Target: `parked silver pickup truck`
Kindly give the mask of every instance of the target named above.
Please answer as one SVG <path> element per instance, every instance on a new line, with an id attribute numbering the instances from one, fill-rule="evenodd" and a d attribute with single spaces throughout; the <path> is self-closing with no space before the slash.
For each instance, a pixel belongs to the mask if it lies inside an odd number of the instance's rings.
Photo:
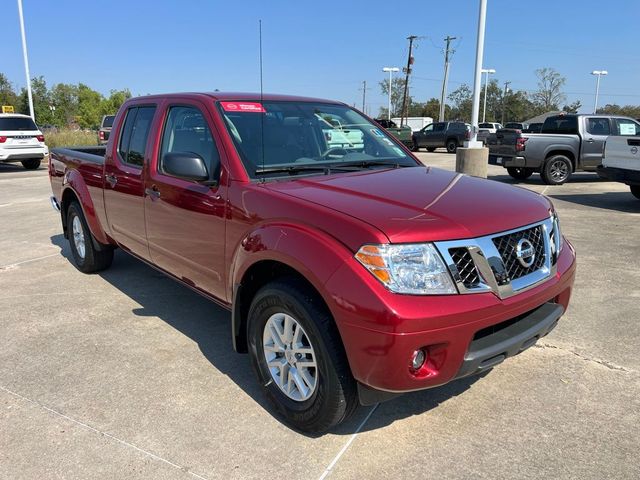
<path id="1" fill-rule="evenodd" d="M 631 193 L 640 200 L 640 137 L 636 136 L 632 136 L 622 137 L 620 136 L 607 139 L 604 151 L 602 165 L 598 166 L 597 171 L 598 175 L 605 179 L 621 182 L 630 186 Z"/>
<path id="2" fill-rule="evenodd" d="M 519 130 L 511 129 L 500 130 L 488 137 L 487 142 L 489 149 L 489 163 L 503 166 L 513 178 L 524 181 L 534 173 L 539 172 L 545 184 L 554 185 L 565 183 L 575 171 L 595 171 L 602 162 L 602 156 L 605 139 L 611 135 L 640 135 L 640 123 L 630 118 L 617 116 L 574 114 L 563 114 L 546 118 L 540 134 L 523 133 Z"/>

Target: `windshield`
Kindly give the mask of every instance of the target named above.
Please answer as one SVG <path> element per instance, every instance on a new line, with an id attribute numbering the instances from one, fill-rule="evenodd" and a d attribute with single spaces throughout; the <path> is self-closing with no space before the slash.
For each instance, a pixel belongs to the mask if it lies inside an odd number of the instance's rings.
<path id="1" fill-rule="evenodd" d="M 37 127 L 31 118 L 27 117 L 6 117 L 4 118 L 0 117 L 0 130 L 7 131 L 35 131 L 39 129 Z"/>
<path id="2" fill-rule="evenodd" d="M 102 128 L 111 128 L 113 124 L 115 117 L 116 116 L 111 115 L 109 116 L 105 116 L 102 123 Z"/>
<path id="3" fill-rule="evenodd" d="M 370 168 L 376 165 L 391 166 L 417 166 L 416 161 L 406 154 L 384 131 L 380 126 L 370 122 L 354 110 L 342 105 L 289 101 L 268 101 L 263 103 L 251 102 L 219 102 L 219 107 L 229 133 L 250 177 L 281 176 L 296 174 L 323 174 L 342 166 L 349 169 Z"/>

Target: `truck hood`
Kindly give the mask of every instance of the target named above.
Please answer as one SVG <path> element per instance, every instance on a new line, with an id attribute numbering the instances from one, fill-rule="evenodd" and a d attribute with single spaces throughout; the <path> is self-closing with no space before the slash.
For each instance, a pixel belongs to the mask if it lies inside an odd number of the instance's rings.
<path id="1" fill-rule="evenodd" d="M 552 207 L 549 201 L 543 196 L 525 189 L 487 180 L 429 167 L 409 167 L 383 170 L 370 170 L 354 173 L 312 177 L 303 179 L 267 184 L 269 188 L 294 197 L 318 204 L 366 222 L 382 231 L 392 243 L 398 243 L 451 240 L 483 236 L 524 226 L 547 218 Z M 339 238 L 339 232 L 332 232 Z"/>

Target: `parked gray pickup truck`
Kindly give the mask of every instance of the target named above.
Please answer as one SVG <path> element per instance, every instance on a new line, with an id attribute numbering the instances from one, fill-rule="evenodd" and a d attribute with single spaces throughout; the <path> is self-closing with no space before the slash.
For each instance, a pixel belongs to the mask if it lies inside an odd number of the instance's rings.
<path id="1" fill-rule="evenodd" d="M 575 171 L 595 171 L 602 161 L 604 143 L 609 135 L 630 135 L 640 131 L 640 123 L 630 118 L 617 116 L 574 114 L 562 114 L 546 118 L 539 134 L 525 133 L 512 129 L 503 129 L 488 137 L 487 142 L 489 149 L 489 163 L 503 166 L 513 178 L 524 181 L 534 173 L 539 172 L 545 184 L 554 185 L 565 183 Z"/>

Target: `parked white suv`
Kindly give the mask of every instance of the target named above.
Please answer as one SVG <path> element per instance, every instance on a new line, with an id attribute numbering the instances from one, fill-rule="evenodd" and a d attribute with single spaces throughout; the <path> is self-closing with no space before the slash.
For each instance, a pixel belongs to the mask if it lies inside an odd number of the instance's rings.
<path id="1" fill-rule="evenodd" d="M 624 183 L 630 186 L 631 193 L 640 200 L 640 126 L 629 120 L 623 119 L 617 120 L 620 136 L 609 136 L 605 143 L 602 164 L 597 167 L 597 172 L 600 177 L 610 180 Z"/>
<path id="2" fill-rule="evenodd" d="M 37 169 L 40 165 L 42 160 L 48 153 L 48 149 L 43 135 L 30 116 L 18 114 L 0 114 L 0 163 L 14 163 L 21 162 L 25 169 Z"/>

